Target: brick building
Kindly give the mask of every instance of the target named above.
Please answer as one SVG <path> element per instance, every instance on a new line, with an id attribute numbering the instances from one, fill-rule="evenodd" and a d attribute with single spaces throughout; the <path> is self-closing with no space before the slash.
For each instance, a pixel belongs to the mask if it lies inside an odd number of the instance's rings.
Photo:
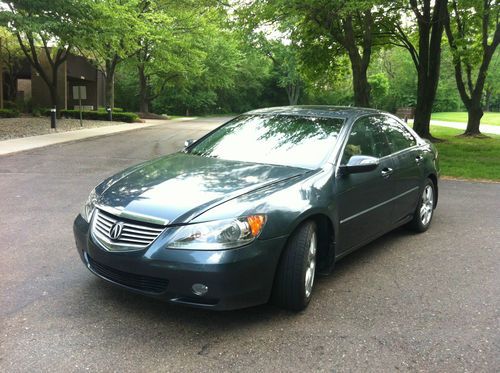
<path id="1" fill-rule="evenodd" d="M 87 110 L 94 110 L 105 105 L 104 75 L 100 71 L 85 58 L 77 55 L 69 55 L 67 59 L 58 69 L 58 86 L 59 96 L 58 101 L 60 109 L 78 109 L 79 105 L 78 94 L 80 90 L 82 97 L 82 107 Z M 51 104 L 49 89 L 37 71 L 30 65 L 28 61 L 25 61 L 15 75 L 16 81 L 16 97 L 9 97 L 9 91 L 4 86 L 4 96 L 5 100 L 17 101 L 22 101 L 26 102 L 31 99 L 33 107 L 49 108 Z M 43 67 L 47 67 L 47 72 L 49 72 L 48 62 L 44 53 L 39 53 L 40 61 Z"/>

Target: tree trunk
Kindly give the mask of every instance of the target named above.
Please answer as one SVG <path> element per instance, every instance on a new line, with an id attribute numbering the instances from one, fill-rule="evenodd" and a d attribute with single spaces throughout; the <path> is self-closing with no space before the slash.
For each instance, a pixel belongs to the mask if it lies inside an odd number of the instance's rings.
<path id="1" fill-rule="evenodd" d="M 491 108 L 491 104 L 492 88 L 489 87 L 485 89 L 485 95 L 484 110 L 487 112 L 489 112 Z"/>
<path id="2" fill-rule="evenodd" d="M 56 109 L 58 116 L 60 110 L 58 96 L 58 82 L 57 78 L 58 70 L 58 66 L 54 66 L 53 68 L 52 66 L 52 80 L 49 85 L 49 82 L 46 82 L 47 85 L 49 89 L 51 101 L 51 107 Z"/>
<path id="3" fill-rule="evenodd" d="M 441 44 L 442 36 L 444 29 L 444 19 L 447 9 L 447 0 L 436 0 L 432 10 L 431 0 L 425 0 L 422 14 L 417 13 L 419 34 L 418 57 L 418 63 L 416 66 L 418 74 L 417 95 L 417 99 L 414 123 L 413 129 L 421 136 L 428 139 L 434 139 L 430 133 L 430 119 L 438 85 L 440 72 Z M 417 9 L 416 4 L 413 9 Z"/>
<path id="4" fill-rule="evenodd" d="M 288 96 L 289 105 L 297 105 L 299 96 L 300 94 L 300 85 L 298 84 L 288 84 L 286 88 L 287 98 Z"/>
<path id="5" fill-rule="evenodd" d="M 417 87 L 417 98 L 413 128 L 420 136 L 429 139 L 434 139 L 430 133 L 430 124 L 432 109 L 436 94 L 437 88 L 437 81 L 430 81 L 426 71 L 419 71 L 419 75 Z M 439 57 L 437 62 L 439 65 Z"/>
<path id="6" fill-rule="evenodd" d="M 367 66 L 363 66 L 362 61 L 357 57 L 350 57 L 353 77 L 354 103 L 356 107 L 370 107 L 370 94 L 371 88 L 367 76 Z"/>
<path id="7" fill-rule="evenodd" d="M 114 78 L 116 70 L 116 67 L 120 59 L 116 56 L 112 59 L 107 59 L 105 63 L 105 104 L 109 107 L 113 109 L 114 107 Z"/>
<path id="8" fill-rule="evenodd" d="M 111 74 L 107 73 L 105 79 L 105 105 L 113 109 L 114 107 L 114 72 Z"/>
<path id="9" fill-rule="evenodd" d="M 484 113 L 481 106 L 480 100 L 473 100 L 467 109 L 468 113 L 468 120 L 466 129 L 463 135 L 470 136 L 476 136 L 480 135 L 480 121 Z"/>
<path id="10" fill-rule="evenodd" d="M 145 73 L 145 69 L 143 64 L 138 64 L 139 80 L 139 111 L 142 113 L 149 113 L 149 105 L 148 82 L 148 78 Z"/>
<path id="11" fill-rule="evenodd" d="M 372 43 L 372 29 L 373 19 L 370 11 L 364 12 L 362 41 L 361 49 L 356 43 L 356 34 L 354 30 L 351 16 L 346 17 L 343 21 L 343 27 L 344 37 L 341 41 L 348 54 L 351 63 L 353 79 L 354 103 L 357 107 L 370 107 L 370 94 L 371 88 L 367 76 L 367 72 L 371 57 Z"/>

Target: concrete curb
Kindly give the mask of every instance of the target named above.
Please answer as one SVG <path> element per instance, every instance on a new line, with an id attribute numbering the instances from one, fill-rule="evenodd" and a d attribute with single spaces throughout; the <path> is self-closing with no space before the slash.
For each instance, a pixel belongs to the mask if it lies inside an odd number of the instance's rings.
<path id="1" fill-rule="evenodd" d="M 58 144 L 77 141 L 92 138 L 115 134 L 128 131 L 142 129 L 161 125 L 170 124 L 198 119 L 195 117 L 188 117 L 186 118 L 178 118 L 170 120 L 145 120 L 145 123 L 130 123 L 85 129 L 27 137 L 18 138 L 0 141 L 0 155 L 6 155 L 48 146 Z"/>

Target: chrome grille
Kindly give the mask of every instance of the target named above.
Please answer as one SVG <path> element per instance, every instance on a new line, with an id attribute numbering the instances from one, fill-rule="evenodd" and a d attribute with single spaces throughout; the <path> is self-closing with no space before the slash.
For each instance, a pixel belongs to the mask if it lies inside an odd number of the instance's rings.
<path id="1" fill-rule="evenodd" d="M 139 250 L 147 247 L 162 233 L 165 228 L 161 226 L 128 219 L 123 219 L 96 208 L 94 214 L 92 222 L 92 236 L 109 251 L 126 251 Z M 121 234 L 116 238 L 112 238 L 112 231 L 116 224 L 121 225 Z"/>

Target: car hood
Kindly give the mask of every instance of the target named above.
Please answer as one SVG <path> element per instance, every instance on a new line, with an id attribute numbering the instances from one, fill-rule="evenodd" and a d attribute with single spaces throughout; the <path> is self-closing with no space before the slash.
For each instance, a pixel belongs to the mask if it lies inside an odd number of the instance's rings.
<path id="1" fill-rule="evenodd" d="M 187 222 L 207 210 L 226 201 L 277 182 L 306 173 L 310 170 L 285 166 L 259 164 L 225 160 L 205 157 L 183 153 L 176 153 L 143 164 L 132 168 L 107 180 L 96 189 L 99 193 L 98 204 L 105 207 L 109 207 L 122 211 L 125 215 L 136 216 L 153 217 L 172 224 Z"/>

